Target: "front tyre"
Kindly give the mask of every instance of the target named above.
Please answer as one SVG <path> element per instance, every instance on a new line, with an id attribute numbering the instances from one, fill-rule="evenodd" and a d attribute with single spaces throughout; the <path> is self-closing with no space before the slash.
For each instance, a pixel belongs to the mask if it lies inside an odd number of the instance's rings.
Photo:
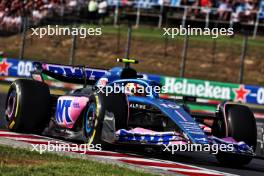
<path id="1" fill-rule="evenodd" d="M 85 143 L 92 144 L 102 144 L 104 147 L 109 145 L 106 142 L 101 139 L 102 135 L 103 125 L 104 118 L 107 112 L 109 113 L 109 112 L 113 114 L 113 118 L 115 119 L 115 130 L 117 130 L 123 128 L 125 129 L 127 127 L 128 113 L 128 104 L 127 99 L 125 94 L 108 94 L 108 97 L 104 94 L 98 93 L 100 94 L 94 94 L 89 97 L 89 102 L 86 109 L 83 114 L 83 139 Z M 115 131 L 111 132 L 115 133 Z"/>
<path id="2" fill-rule="evenodd" d="M 243 141 L 255 151 L 256 147 L 257 135 L 257 131 L 255 118 L 251 110 L 247 107 L 242 105 L 234 104 L 230 104 L 226 109 L 226 117 L 228 137 L 232 137 L 237 141 Z M 219 152 L 216 156 L 217 160 L 221 163 L 227 165 L 235 166 L 239 166 L 248 164 L 252 160 L 252 156 L 250 156 L 234 154 Z"/>
<path id="3" fill-rule="evenodd" d="M 48 123 L 50 118 L 50 93 L 48 85 L 44 83 L 32 80 L 20 79 L 12 83 L 9 89 L 6 101 L 5 115 L 7 123 L 7 128 L 12 131 L 18 132 L 29 133 L 36 133 L 38 134 L 42 132 Z"/>

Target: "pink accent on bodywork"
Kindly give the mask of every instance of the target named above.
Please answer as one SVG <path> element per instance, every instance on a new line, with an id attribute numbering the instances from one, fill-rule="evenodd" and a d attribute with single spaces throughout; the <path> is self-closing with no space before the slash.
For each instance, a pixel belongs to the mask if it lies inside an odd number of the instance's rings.
<path id="1" fill-rule="evenodd" d="M 159 132 L 151 130 L 138 127 L 130 130 L 127 131 L 129 132 L 137 134 L 135 133 L 137 133 L 145 135 L 155 135 L 170 134 L 174 134 L 178 135 L 181 134 L 173 131 L 165 132 Z"/>
<path id="2" fill-rule="evenodd" d="M 69 112 L 70 116 L 72 119 L 74 123 L 75 123 L 77 119 L 81 113 L 82 111 L 85 107 L 89 99 L 86 97 L 75 97 L 72 103 L 70 109 L 69 107 Z M 74 107 L 74 104 L 79 104 L 79 107 Z M 72 128 L 73 124 L 72 124 L 70 128 Z"/>
<path id="3" fill-rule="evenodd" d="M 220 138 L 223 140 L 227 142 L 238 143 L 234 138 L 230 137 L 226 137 L 224 138 Z"/>
<path id="4" fill-rule="evenodd" d="M 187 142 L 183 141 L 171 141 L 171 143 L 169 144 L 174 145 L 184 145 L 189 144 Z"/>
<path id="5" fill-rule="evenodd" d="M 71 104 L 68 110 L 68 113 L 70 118 L 72 122 L 71 123 L 67 123 L 63 114 L 63 123 L 59 124 L 60 126 L 68 128 L 72 128 L 83 110 L 86 106 L 88 101 L 89 101 L 89 98 L 85 97 L 81 97 L 67 96 L 63 96 L 58 99 L 63 100 L 72 100 Z"/>

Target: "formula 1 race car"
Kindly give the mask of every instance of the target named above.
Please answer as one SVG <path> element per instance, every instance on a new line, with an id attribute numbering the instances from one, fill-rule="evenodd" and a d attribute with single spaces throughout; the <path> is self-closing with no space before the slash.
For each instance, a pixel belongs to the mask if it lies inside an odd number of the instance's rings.
<path id="1" fill-rule="evenodd" d="M 38 63 L 34 63 L 35 70 L 31 73 L 33 80 L 23 79 L 17 80 L 11 84 L 6 101 L 6 117 L 8 129 L 17 132 L 41 134 L 73 140 L 78 140 L 90 144 L 102 144 L 102 146 L 113 145 L 135 145 L 164 148 L 171 147 L 175 145 L 192 144 L 198 144 L 203 146 L 224 145 L 233 145 L 228 151 L 220 151 L 215 155 L 219 162 L 228 165 L 244 165 L 249 163 L 255 155 L 254 152 L 256 148 L 256 122 L 253 114 L 248 107 L 230 102 L 224 102 L 218 105 L 215 115 L 193 114 L 188 107 L 186 101 L 195 101 L 194 97 L 185 97 L 181 100 L 168 100 L 160 98 L 158 90 L 163 87 L 161 85 L 130 67 L 130 63 L 137 63 L 137 60 L 125 59 L 117 59 L 125 64 L 124 68 L 120 67 L 115 67 L 109 70 L 102 70 L 77 66 L 72 66 Z M 77 84 L 82 84 L 83 88 L 73 90 L 64 95 L 60 95 L 50 94 L 49 86 L 44 81 L 44 75 L 48 76 L 60 81 Z"/>

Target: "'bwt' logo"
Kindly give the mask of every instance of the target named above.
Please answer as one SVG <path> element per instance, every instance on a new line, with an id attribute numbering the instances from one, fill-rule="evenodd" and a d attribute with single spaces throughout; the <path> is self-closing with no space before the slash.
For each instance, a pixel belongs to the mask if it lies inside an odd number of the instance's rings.
<path id="1" fill-rule="evenodd" d="M 72 100 L 58 100 L 58 101 L 56 109 L 56 121 L 59 123 L 63 123 L 63 119 L 64 117 L 67 124 L 72 122 L 69 116 L 68 110 L 71 105 Z"/>
<path id="2" fill-rule="evenodd" d="M 47 64 L 47 70 L 48 70 L 59 75 L 63 75 L 68 77 L 83 78 L 83 73 L 82 68 L 76 67 L 66 66 L 62 66 Z M 86 75 L 89 80 L 92 80 L 97 79 L 103 76 L 106 72 L 105 70 L 93 69 L 89 68 L 85 68 Z"/>

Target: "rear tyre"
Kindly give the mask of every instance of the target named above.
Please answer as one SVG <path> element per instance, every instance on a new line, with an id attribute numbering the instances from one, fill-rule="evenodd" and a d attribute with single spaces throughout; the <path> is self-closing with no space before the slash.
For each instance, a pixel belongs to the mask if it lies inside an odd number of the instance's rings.
<path id="1" fill-rule="evenodd" d="M 50 118 L 50 93 L 48 85 L 44 83 L 32 80 L 19 79 L 12 83 L 9 89 L 7 97 L 6 102 L 5 114 L 7 123 L 7 128 L 12 131 L 18 132 L 29 133 L 38 133 L 36 134 L 42 133 L 44 129 L 48 123 Z"/>
<path id="2" fill-rule="evenodd" d="M 115 130 L 117 130 L 123 128 L 125 129 L 127 127 L 128 113 L 128 104 L 127 99 L 125 94 L 116 94 L 112 93 L 107 96 L 104 94 L 98 93 L 100 94 L 94 94 L 89 97 L 89 104 L 88 104 L 83 116 L 83 138 L 85 143 L 92 144 L 97 145 L 95 144 L 100 144 L 104 147 L 108 146 L 110 145 L 101 140 L 103 125 L 104 118 L 107 110 L 107 112 L 109 112 L 113 113 L 115 120 Z"/>
<path id="3" fill-rule="evenodd" d="M 227 125 L 228 137 L 232 137 L 237 141 L 243 141 L 248 145 L 253 148 L 254 152 L 256 148 L 257 135 L 257 131 L 255 118 L 252 112 L 248 107 L 240 105 L 229 105 L 231 106 L 227 107 L 227 113 L 226 111 L 227 117 Z M 221 163 L 226 165 L 237 166 L 245 165 L 249 163 L 252 159 L 252 157 L 243 155 L 233 154 L 221 152 L 219 152 L 216 156 L 217 160 Z"/>

